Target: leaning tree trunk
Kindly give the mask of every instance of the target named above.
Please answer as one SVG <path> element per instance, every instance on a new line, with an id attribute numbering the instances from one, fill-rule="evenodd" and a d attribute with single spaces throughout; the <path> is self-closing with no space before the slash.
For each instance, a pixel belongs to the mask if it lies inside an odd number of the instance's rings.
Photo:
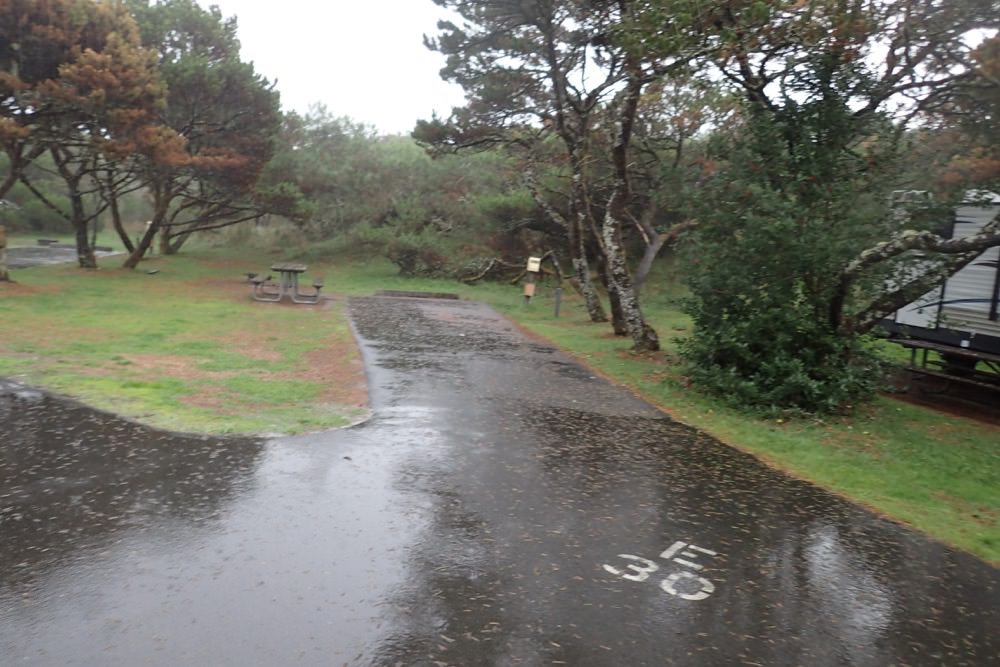
<path id="1" fill-rule="evenodd" d="M 160 229 L 158 240 L 159 251 L 160 255 L 167 255 L 171 254 L 170 250 L 171 242 L 171 226 L 165 223 Z"/>
<path id="2" fill-rule="evenodd" d="M 191 234 L 179 234 L 176 236 L 168 237 L 167 242 L 161 245 L 160 248 L 163 255 L 175 255 L 180 252 L 185 243 L 191 238 Z"/>
<path id="3" fill-rule="evenodd" d="M 611 287 L 617 293 L 626 323 L 635 349 L 641 351 L 652 351 L 659 350 L 658 336 L 653 328 L 647 324 L 642 314 L 627 263 L 626 256 L 621 240 L 621 233 L 629 196 L 628 161 L 627 152 L 633 125 L 643 84 L 637 65 L 633 62 L 628 65 L 629 79 L 622 95 L 615 140 L 612 150 L 612 159 L 615 175 L 615 183 L 607 205 L 601 231 L 603 246 L 610 276 Z"/>
<path id="4" fill-rule="evenodd" d="M 123 268 L 127 268 L 132 269 L 136 268 L 151 246 L 157 234 L 160 230 L 167 213 L 167 208 L 169 205 L 169 198 L 160 197 L 155 193 L 156 201 L 153 216 L 148 225 L 138 244 L 123 264 Z"/>
<path id="5" fill-rule="evenodd" d="M 613 216 L 610 205 L 603 224 L 602 232 L 610 277 L 611 289 L 616 292 L 628 332 L 633 341 L 634 349 L 641 351 L 655 351 L 660 349 L 657 333 L 644 319 L 626 262 L 626 257 L 617 233 L 620 229 L 621 221 Z M 612 203 L 617 195 L 612 194 Z"/>
<path id="6" fill-rule="evenodd" d="M 158 224 L 155 220 L 149 225 L 138 243 L 123 264 L 123 268 L 127 268 L 132 269 L 136 268 L 151 246 L 158 230 Z"/>
<path id="7" fill-rule="evenodd" d="M 646 246 L 644 253 L 636 270 L 634 281 L 634 289 L 638 292 L 640 292 L 652 268 L 654 261 L 660 250 L 664 246 L 665 235 L 657 234 L 649 245 Z"/>
<path id="8" fill-rule="evenodd" d="M 0 199 L 2 199 L 13 187 L 17 182 L 19 178 L 19 174 L 15 170 L 14 165 L 8 165 L 8 173 L 0 183 Z"/>
<path id="9" fill-rule="evenodd" d="M 109 209 L 111 214 L 113 227 L 118 235 L 123 245 L 130 255 L 135 250 L 135 246 L 125 229 L 121 217 L 117 197 L 112 193 L 109 199 Z"/>

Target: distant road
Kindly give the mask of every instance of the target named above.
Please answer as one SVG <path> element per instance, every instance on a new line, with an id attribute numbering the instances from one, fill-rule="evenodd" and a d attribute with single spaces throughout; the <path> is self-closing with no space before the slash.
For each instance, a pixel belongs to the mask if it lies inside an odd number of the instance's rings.
<path id="1" fill-rule="evenodd" d="M 9 269 L 19 269 L 42 265 L 47 265 L 73 262 L 77 260 L 76 250 L 75 246 L 64 244 L 44 246 L 12 247 L 7 249 L 7 264 Z M 118 252 L 95 251 L 95 257 L 105 257 L 124 253 Z"/>

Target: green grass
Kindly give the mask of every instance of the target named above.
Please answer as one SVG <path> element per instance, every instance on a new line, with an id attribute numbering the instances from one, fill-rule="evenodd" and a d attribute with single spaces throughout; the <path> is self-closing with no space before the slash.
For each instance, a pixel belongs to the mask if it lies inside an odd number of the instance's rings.
<path id="1" fill-rule="evenodd" d="M 67 266 L 17 272 L 15 278 L 42 289 L 30 299 L 0 299 L 0 336 L 8 352 L 0 357 L 0 375 L 19 376 L 91 402 L 171 428 L 217 432 L 290 432 L 330 427 L 351 417 L 314 400 L 319 387 L 294 375 L 303 368 L 303 357 L 324 336 L 350 337 L 341 312 L 322 319 L 313 309 L 260 307 L 246 299 L 195 297 L 175 285 L 199 279 L 237 279 L 244 271 L 261 270 L 275 260 L 305 259 L 304 250 L 276 252 L 199 249 L 186 256 L 154 261 L 163 270 L 157 276 L 113 270 L 87 274 Z M 380 288 L 460 293 L 463 298 L 485 301 L 532 332 L 555 343 L 616 382 L 626 385 L 673 416 L 770 463 L 997 564 L 1000 558 L 1000 429 L 882 397 L 850 417 L 788 421 L 753 418 L 688 389 L 676 363 L 676 339 L 689 333 L 690 321 L 675 308 L 676 289 L 666 289 L 661 275 L 644 296 L 644 309 L 660 335 L 666 353 L 649 357 L 631 354 L 628 341 L 612 337 L 608 326 L 591 324 L 577 295 L 565 288 L 562 317 L 553 318 L 552 285 L 542 285 L 532 305 L 524 306 L 519 287 L 501 284 L 469 286 L 447 280 L 405 279 L 387 261 L 321 260 L 309 257 L 310 274 L 325 276 L 327 292 L 368 295 Z M 145 374 L 136 354 L 182 355 L 209 378 L 182 385 Z M 272 359 L 257 359 L 242 352 L 233 331 L 249 332 L 276 353 Z M 207 387 L 219 402 L 213 409 L 192 407 L 181 399 Z M 72 322 L 75 334 L 67 337 L 65 322 Z M 46 335 L 51 329 L 63 332 L 57 339 Z M 256 407 L 239 413 L 238 405 Z"/>
<path id="2" fill-rule="evenodd" d="M 345 425 L 365 414 L 364 405 L 340 405 L 324 398 L 322 385 L 299 378 L 308 368 L 307 354 L 334 344 L 351 350 L 344 364 L 357 357 L 344 311 L 338 306 L 320 309 L 264 306 L 249 300 L 249 288 L 241 283 L 241 273 L 266 264 L 267 258 L 250 256 L 234 261 L 217 252 L 153 260 L 142 266 L 160 268 L 158 275 L 114 268 L 121 259 L 101 259 L 102 270 L 86 272 L 68 264 L 14 271 L 15 287 L 0 294 L 0 374 L 72 396 L 91 404 L 155 426 L 182 431 L 217 433 L 293 433 Z"/>

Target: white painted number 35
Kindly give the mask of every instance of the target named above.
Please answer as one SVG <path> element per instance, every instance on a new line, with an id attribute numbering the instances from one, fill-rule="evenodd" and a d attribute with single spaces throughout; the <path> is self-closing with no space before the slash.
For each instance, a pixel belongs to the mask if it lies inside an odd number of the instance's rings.
<path id="1" fill-rule="evenodd" d="M 706 599 L 716 590 L 714 584 L 705 578 L 687 570 L 669 573 L 660 583 L 660 588 L 667 593 L 685 600 L 696 601 Z M 630 581 L 643 582 L 661 569 L 659 564 L 647 558 L 630 554 L 619 554 L 618 557 L 630 561 L 621 568 L 605 564 L 602 568 L 611 574 Z M 699 571 L 703 569 L 702 565 L 692 561 L 701 554 L 715 556 L 716 552 L 683 542 L 675 542 L 672 546 L 660 554 L 660 558 Z M 678 553 L 686 558 L 677 557 Z"/>

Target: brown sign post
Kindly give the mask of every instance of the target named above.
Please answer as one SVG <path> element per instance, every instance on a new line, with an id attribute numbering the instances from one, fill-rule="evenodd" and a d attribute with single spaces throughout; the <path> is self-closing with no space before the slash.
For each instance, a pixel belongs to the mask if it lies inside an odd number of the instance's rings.
<path id="1" fill-rule="evenodd" d="M 529 304 L 532 298 L 535 294 L 535 285 L 540 269 L 540 258 L 536 257 L 528 257 L 526 273 L 527 277 L 527 281 L 524 286 L 523 291 L 525 305 Z"/>
<path id="2" fill-rule="evenodd" d="M 9 279 L 6 262 L 6 247 L 7 243 L 6 238 L 6 231 L 4 226 L 0 225 L 0 281 L 5 281 Z"/>

